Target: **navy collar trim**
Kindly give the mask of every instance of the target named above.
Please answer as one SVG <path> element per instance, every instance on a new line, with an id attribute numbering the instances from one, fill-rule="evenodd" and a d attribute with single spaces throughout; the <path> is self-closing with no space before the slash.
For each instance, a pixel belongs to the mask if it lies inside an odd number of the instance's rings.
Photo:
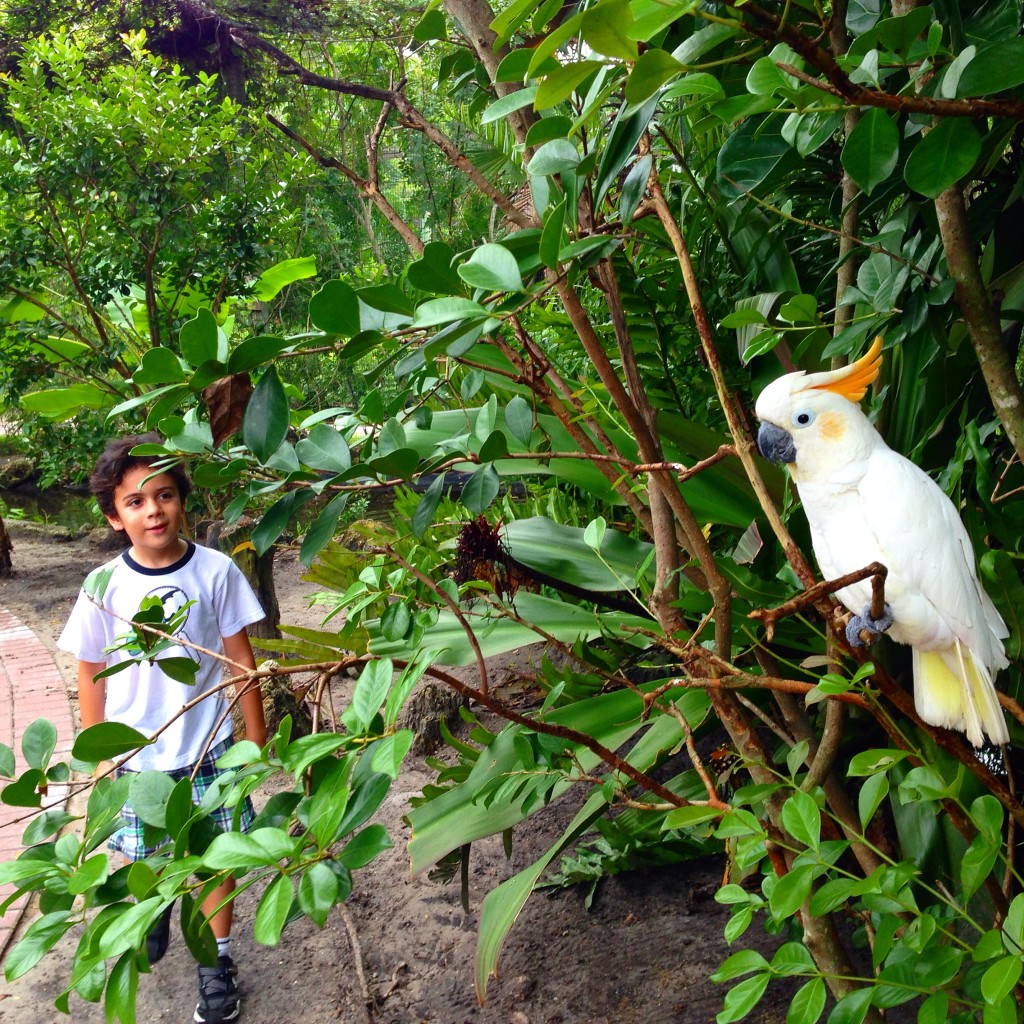
<path id="1" fill-rule="evenodd" d="M 193 541 L 187 540 L 187 550 L 180 559 L 166 567 L 154 568 L 143 566 L 132 558 L 129 551 L 125 551 L 121 556 L 127 566 L 136 572 L 148 576 L 161 576 L 170 574 L 181 569 L 192 559 L 196 547 Z"/>

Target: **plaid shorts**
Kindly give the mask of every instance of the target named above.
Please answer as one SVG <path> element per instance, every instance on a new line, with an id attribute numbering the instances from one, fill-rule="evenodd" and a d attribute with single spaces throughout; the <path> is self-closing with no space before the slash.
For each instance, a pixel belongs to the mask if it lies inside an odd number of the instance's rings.
<path id="1" fill-rule="evenodd" d="M 173 843 L 173 837 L 167 837 L 154 846 L 147 846 L 144 840 L 143 823 L 132 811 L 130 804 L 126 803 L 119 814 L 125 824 L 110 838 L 108 845 L 111 850 L 120 851 L 130 861 L 141 860 L 158 852 Z M 232 745 L 232 740 L 225 740 L 213 747 L 199 764 L 199 769 L 192 783 L 193 804 L 198 805 L 209 786 L 225 772 L 216 768 L 215 763 Z M 210 819 L 223 831 L 232 831 L 235 808 L 231 806 L 220 806 L 210 812 Z M 255 818 L 255 814 L 250 798 L 246 795 L 242 805 L 239 828 L 241 832 L 248 832 Z M 190 765 L 164 772 L 176 782 L 190 777 L 195 767 Z M 128 769 L 119 769 L 118 775 L 135 774 Z"/>

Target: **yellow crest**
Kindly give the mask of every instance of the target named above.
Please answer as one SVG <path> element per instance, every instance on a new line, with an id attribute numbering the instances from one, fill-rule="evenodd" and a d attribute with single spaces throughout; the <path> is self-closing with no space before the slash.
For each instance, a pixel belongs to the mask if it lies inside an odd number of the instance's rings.
<path id="1" fill-rule="evenodd" d="M 856 403 L 860 402 L 865 395 L 869 386 L 877 379 L 882 363 L 882 337 L 877 336 L 866 354 L 852 364 L 839 370 L 829 373 L 813 375 L 821 382 L 810 384 L 810 387 L 830 391 Z"/>

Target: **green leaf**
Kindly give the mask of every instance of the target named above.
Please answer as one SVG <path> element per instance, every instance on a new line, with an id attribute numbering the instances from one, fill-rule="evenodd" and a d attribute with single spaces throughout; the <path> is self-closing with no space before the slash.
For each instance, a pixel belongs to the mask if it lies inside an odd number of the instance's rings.
<path id="1" fill-rule="evenodd" d="M 508 443 L 505 434 L 499 430 L 493 430 L 488 436 L 480 447 L 478 456 L 481 463 L 492 463 L 508 456 Z"/>
<path id="2" fill-rule="evenodd" d="M 269 550 L 301 508 L 314 497 L 313 491 L 307 487 L 299 490 L 290 491 L 275 502 L 261 518 L 251 534 L 251 541 L 258 555 L 263 555 Z"/>
<path id="3" fill-rule="evenodd" d="M 342 849 L 338 857 L 341 862 L 351 870 L 356 870 L 365 866 L 386 850 L 392 848 L 393 844 L 385 827 L 379 824 L 373 824 L 356 834 Z"/>
<path id="4" fill-rule="evenodd" d="M 864 112 L 845 143 L 841 157 L 843 167 L 860 188 L 868 195 L 880 184 L 889 178 L 896 166 L 899 158 L 899 130 L 894 120 L 881 108 L 871 108 Z"/>
<path id="5" fill-rule="evenodd" d="M 619 206 L 620 216 L 624 225 L 630 224 L 646 191 L 650 175 L 653 159 L 650 154 L 644 154 L 636 162 L 623 183 Z"/>
<path id="6" fill-rule="evenodd" d="M 522 280 L 516 259 L 508 249 L 496 243 L 486 243 L 475 250 L 469 260 L 457 268 L 458 275 L 473 287 L 481 288 L 487 291 L 510 291 L 517 292 L 522 290 Z M 419 318 L 419 310 L 417 310 L 417 322 Z"/>
<path id="7" fill-rule="evenodd" d="M 63 936 L 72 925 L 70 910 L 62 910 L 45 914 L 30 925 L 21 939 L 9 951 L 4 962 L 4 975 L 8 982 L 14 981 L 32 969 L 42 958 Z"/>
<path id="8" fill-rule="evenodd" d="M 300 549 L 300 562 L 308 567 L 317 555 L 334 536 L 339 519 L 347 504 L 349 497 L 348 493 L 342 492 L 333 497 L 304 535 Z"/>
<path id="9" fill-rule="evenodd" d="M 30 723 L 25 729 L 22 738 L 22 749 L 25 761 L 29 767 L 45 771 L 56 746 L 57 738 L 57 731 L 53 723 L 44 718 L 39 718 Z"/>
<path id="10" fill-rule="evenodd" d="M 294 346 L 294 341 L 282 337 L 266 335 L 260 335 L 241 342 L 230 354 L 227 364 L 227 373 L 231 375 L 250 371 L 272 360 L 282 352 Z"/>
<path id="11" fill-rule="evenodd" d="M 434 326 L 459 320 L 489 317 L 490 311 L 478 303 L 469 299 L 454 296 L 429 300 L 417 306 L 413 326 L 418 328 Z"/>
<path id="12" fill-rule="evenodd" d="M 178 383 L 184 380 L 188 375 L 188 371 L 183 367 L 179 358 L 169 349 L 162 347 L 156 347 L 145 351 L 139 366 L 133 374 L 132 380 L 136 384 L 157 384 Z"/>
<path id="13" fill-rule="evenodd" d="M 748 192 L 754 193 L 778 171 L 797 158 L 782 133 L 783 119 L 772 115 L 767 117 L 748 116 L 736 131 L 729 135 L 718 152 L 717 167 L 723 193 L 730 199 Z"/>
<path id="14" fill-rule="evenodd" d="M 188 657 L 161 657 L 156 660 L 155 664 L 164 674 L 174 681 L 190 686 L 195 685 L 195 676 L 199 666 L 197 662 Z"/>
<path id="15" fill-rule="evenodd" d="M 981 990 L 986 1003 L 994 1005 L 999 1003 L 1012 992 L 1021 976 L 1022 968 L 1022 960 L 1020 955 L 1003 957 L 995 962 L 985 971 L 981 981 Z"/>
<path id="16" fill-rule="evenodd" d="M 385 736 L 374 745 L 371 766 L 373 770 L 384 774 L 393 779 L 397 779 L 401 764 L 412 745 L 415 737 L 412 731 L 407 728 Z M 389 694 L 388 705 L 391 706 L 391 698 Z"/>
<path id="17" fill-rule="evenodd" d="M 167 824 L 166 819 L 167 804 L 175 784 L 174 780 L 162 772 L 149 770 L 130 775 L 131 783 L 129 791 L 129 800 L 136 815 L 146 824 L 160 828 L 165 828 Z"/>
<path id="18" fill-rule="evenodd" d="M 297 281 L 314 277 L 317 272 L 315 256 L 286 259 L 265 270 L 252 286 L 252 294 L 257 301 L 268 302 L 275 298 L 283 288 Z"/>
<path id="19" fill-rule="evenodd" d="M 106 854 L 97 854 L 85 860 L 68 881 L 68 892 L 73 895 L 79 895 L 106 880 L 108 873 L 108 858 Z"/>
<path id="20" fill-rule="evenodd" d="M 350 710 L 363 729 L 369 726 L 383 705 L 391 686 L 394 668 L 392 663 L 388 658 L 367 662 L 356 683 L 351 700 Z"/>
<path id="21" fill-rule="evenodd" d="M 202 856 L 202 865 L 213 870 L 231 870 L 274 865 L 280 860 L 292 857 L 295 853 L 296 841 L 280 828 L 258 828 L 247 834 L 233 832 L 216 835 Z"/>
<path id="22" fill-rule="evenodd" d="M 23 845 L 27 847 L 40 843 L 58 832 L 71 822 L 77 820 L 76 816 L 59 809 L 55 809 L 44 812 L 33 819 L 25 829 L 22 839 Z"/>
<path id="23" fill-rule="evenodd" d="M 559 138 L 550 141 L 541 146 L 534 154 L 529 163 L 528 171 L 531 176 L 548 176 L 564 173 L 575 170 L 581 160 L 580 155 L 574 144 L 567 139 Z"/>
<path id="24" fill-rule="evenodd" d="M 136 1002 L 138 982 L 137 950 L 129 949 L 123 952 L 111 970 L 105 992 L 104 1011 L 107 1024 L 111 1024 L 116 1019 L 125 1024 L 136 1021 Z"/>
<path id="25" fill-rule="evenodd" d="M 773 915 L 778 922 L 791 918 L 809 897 L 812 881 L 812 866 L 804 865 L 795 868 L 784 875 L 775 884 L 769 897 L 769 906 Z"/>
<path id="26" fill-rule="evenodd" d="M 265 464 L 278 449 L 286 437 L 289 423 L 289 408 L 285 391 L 275 367 L 270 365 L 257 384 L 245 409 L 242 428 L 243 441 L 260 463 Z"/>
<path id="27" fill-rule="evenodd" d="M 13 749 L 5 744 L 0 743 L 0 777 L 13 778 L 15 773 L 15 757 Z"/>
<path id="28" fill-rule="evenodd" d="M 889 793 L 889 783 L 887 775 L 883 772 L 879 772 L 869 777 L 862 787 L 858 797 L 858 809 L 861 826 L 865 831 L 882 801 Z"/>
<path id="29" fill-rule="evenodd" d="M 318 423 L 311 428 L 307 437 L 301 438 L 296 445 L 296 454 L 303 464 L 315 470 L 336 473 L 342 473 L 349 469 L 352 463 L 349 446 L 338 430 L 324 423 Z"/>
<path id="30" fill-rule="evenodd" d="M 743 1018 L 756 1006 L 761 999 L 771 979 L 771 975 L 766 973 L 757 975 L 742 982 L 735 986 L 726 994 L 723 1005 L 723 1010 L 718 1013 L 715 1019 L 718 1024 L 730 1024 Z"/>
<path id="31" fill-rule="evenodd" d="M 886 772 L 909 756 L 908 752 L 892 749 L 869 749 L 858 754 L 853 757 L 847 770 L 847 774 L 852 777 L 873 775 L 878 772 Z"/>
<path id="32" fill-rule="evenodd" d="M 412 525 L 415 536 L 422 539 L 428 527 L 433 523 L 435 514 L 444 488 L 445 474 L 442 473 L 434 479 L 421 498 L 414 513 Z"/>
<path id="33" fill-rule="evenodd" d="M 394 642 L 403 639 L 408 633 L 413 620 L 405 602 L 399 599 L 389 604 L 380 618 L 379 625 L 381 636 L 386 640 Z"/>
<path id="34" fill-rule="evenodd" d="M 595 51 L 604 55 L 630 62 L 637 60 L 638 52 L 636 41 L 630 38 L 627 32 L 633 21 L 633 14 L 629 0 L 606 0 L 586 11 L 581 22 L 580 32 L 585 42 Z"/>
<path id="35" fill-rule="evenodd" d="M 207 362 L 226 359 L 227 353 L 221 351 L 221 333 L 216 320 L 211 311 L 204 307 L 200 307 L 193 318 L 185 322 L 179 333 L 180 350 L 183 358 L 193 367 L 197 367 Z"/>
<path id="36" fill-rule="evenodd" d="M 308 307 L 310 319 L 315 326 L 329 334 L 333 334 L 345 337 L 352 337 L 360 332 L 359 300 L 354 290 L 342 280 L 330 280 L 310 298 Z"/>
<path id="37" fill-rule="evenodd" d="M 748 974 L 766 972 L 769 967 L 768 962 L 761 953 L 753 949 L 742 949 L 730 955 L 711 976 L 711 980 L 717 983 L 728 981 Z"/>
<path id="38" fill-rule="evenodd" d="M 524 445 L 529 445 L 532 435 L 534 423 L 533 412 L 529 402 L 520 395 L 515 395 L 509 402 L 504 412 L 506 425 L 514 437 Z"/>
<path id="39" fill-rule="evenodd" d="M 72 757 L 88 762 L 96 762 L 113 759 L 128 752 L 147 745 L 152 742 L 149 738 L 131 727 L 118 722 L 101 722 L 82 731 L 75 740 L 72 749 Z"/>
<path id="40" fill-rule="evenodd" d="M 799 989 L 790 1003 L 786 1017 L 786 1024 L 815 1024 L 820 1018 L 825 1009 L 826 999 L 826 987 L 821 977 L 812 979 Z"/>
<path id="41" fill-rule="evenodd" d="M 985 97 L 1014 88 L 1024 83 L 1024 39 L 1012 38 L 980 49 L 960 75 L 955 94 L 958 97 Z"/>
<path id="42" fill-rule="evenodd" d="M 493 465 L 486 465 L 475 472 L 463 489 L 461 496 L 462 504 L 472 513 L 478 515 L 483 513 L 491 504 L 497 496 L 500 489 L 500 479 L 497 471 Z"/>
<path id="43" fill-rule="evenodd" d="M 501 97 L 489 105 L 480 116 L 480 124 L 487 124 L 506 118 L 512 113 L 534 103 L 538 90 L 538 86 L 529 86 Z"/>
<path id="44" fill-rule="evenodd" d="M 543 265 L 551 269 L 556 269 L 558 265 L 558 255 L 564 244 L 565 238 L 564 228 L 566 209 L 566 200 L 564 199 L 545 211 L 544 222 L 539 249 L 540 260 Z"/>
<path id="45" fill-rule="evenodd" d="M 462 283 L 453 267 L 455 254 L 451 247 L 442 242 L 429 242 L 425 246 L 421 257 L 410 265 L 407 274 L 407 280 L 413 287 L 428 293 L 458 295 L 464 291 Z"/>
<path id="46" fill-rule="evenodd" d="M 819 845 L 821 824 L 820 810 L 811 796 L 800 790 L 794 790 L 782 806 L 782 818 L 784 826 L 797 841 L 812 849 L 816 849 Z"/>
<path id="47" fill-rule="evenodd" d="M 624 94 L 628 105 L 635 106 L 641 104 L 656 92 L 662 86 L 685 71 L 685 66 L 663 50 L 655 47 L 647 50 L 640 56 L 627 81 Z"/>
<path id="48" fill-rule="evenodd" d="M 968 118 L 951 117 L 939 121 L 915 146 L 906 162 L 904 169 L 904 179 L 909 187 L 932 199 L 967 175 L 977 161 L 981 151 L 981 138 Z"/>
<path id="49" fill-rule="evenodd" d="M 92 384 L 77 384 L 64 388 L 49 388 L 39 391 L 22 394 L 19 401 L 21 408 L 30 412 L 34 412 L 47 419 L 60 420 L 69 418 L 84 409 L 103 409 L 112 405 L 113 399 L 110 393 Z M 147 401 L 153 396 L 142 396 L 132 400 L 137 404 Z"/>
<path id="50" fill-rule="evenodd" d="M 862 1024 L 871 1004 L 873 989 L 868 986 L 849 993 L 839 1000 L 828 1017 L 827 1024 Z"/>
<path id="51" fill-rule="evenodd" d="M 435 9 L 431 9 L 424 14 L 413 30 L 413 39 L 420 43 L 432 40 L 442 40 L 447 38 L 448 33 L 446 20 L 442 11 Z"/>
<path id="52" fill-rule="evenodd" d="M 270 884 L 260 900 L 253 927 L 253 936 L 256 941 L 264 945 L 273 946 L 277 945 L 290 911 L 294 894 L 292 878 L 282 874 Z"/>
<path id="53" fill-rule="evenodd" d="M 303 875 L 299 882 L 298 895 L 298 904 L 303 913 L 313 921 L 319 928 L 323 928 L 329 913 L 336 903 L 339 889 L 338 878 L 334 871 L 325 863 L 317 861 Z"/>
<path id="54" fill-rule="evenodd" d="M 626 165 L 630 162 L 642 136 L 649 128 L 657 103 L 657 97 L 652 97 L 637 109 L 624 103 L 617 115 L 602 151 L 600 161 L 596 172 L 594 189 L 596 205 L 602 202 Z"/>

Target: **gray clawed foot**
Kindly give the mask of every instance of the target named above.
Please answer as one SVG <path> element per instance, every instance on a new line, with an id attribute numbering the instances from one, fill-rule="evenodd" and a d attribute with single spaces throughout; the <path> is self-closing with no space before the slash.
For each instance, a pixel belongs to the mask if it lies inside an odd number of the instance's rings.
<path id="1" fill-rule="evenodd" d="M 889 604 L 884 605 L 882 617 L 876 619 L 872 619 L 870 604 L 864 607 L 860 615 L 852 616 L 845 628 L 847 642 L 853 647 L 861 647 L 865 645 L 865 641 L 861 635 L 865 630 L 871 635 L 867 642 L 872 643 L 892 626 L 894 620 Z"/>

